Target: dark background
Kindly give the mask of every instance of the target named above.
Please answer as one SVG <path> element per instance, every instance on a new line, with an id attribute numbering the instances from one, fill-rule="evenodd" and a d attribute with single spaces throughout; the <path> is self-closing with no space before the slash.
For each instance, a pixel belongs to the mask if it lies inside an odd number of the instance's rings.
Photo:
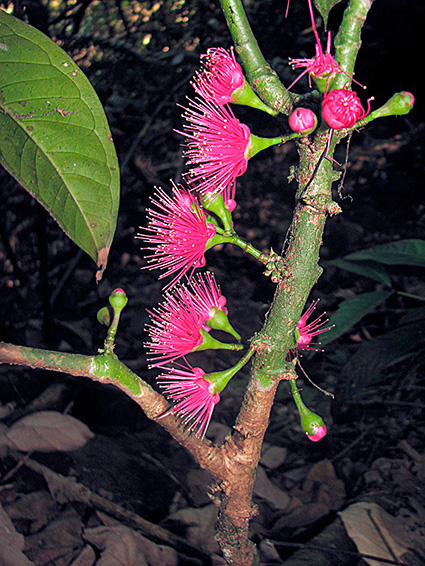
<path id="1" fill-rule="evenodd" d="M 103 343 L 105 332 L 95 319 L 113 288 L 122 287 L 129 297 L 117 338 L 116 354 L 130 367 L 154 385 L 155 372 L 148 372 L 144 350 L 146 311 L 162 299 L 156 273 L 141 269 L 145 264 L 136 233 L 145 223 L 145 209 L 154 186 L 170 187 L 170 178 L 178 182 L 184 169 L 179 136 L 172 131 L 181 125 L 180 107 L 193 94 L 189 83 L 207 47 L 232 45 L 217 1 L 191 0 L 178 2 L 143 2 L 131 4 L 85 2 L 50 6 L 48 12 L 36 3 L 21 7 L 26 18 L 46 32 L 74 57 L 93 83 L 108 116 L 122 170 L 122 194 L 117 230 L 102 282 L 95 284 L 95 265 L 61 231 L 44 210 L 8 174 L 1 170 L 0 264 L 4 275 L 0 282 L 0 339 L 7 342 L 92 355 Z M 395 91 L 411 91 L 417 98 L 409 116 L 379 120 L 353 135 L 349 151 L 349 163 L 341 196 L 335 195 L 344 213 L 327 221 L 321 256 L 324 262 L 367 247 L 407 238 L 425 239 L 424 178 L 424 116 L 421 61 L 425 7 L 421 1 L 375 0 L 363 32 L 363 44 L 356 67 L 356 78 L 368 88 L 359 94 L 363 101 L 374 95 L 373 109 L 384 103 Z M 327 459 L 333 462 L 337 474 L 344 482 L 348 502 L 378 488 L 366 476 L 378 458 L 401 459 L 400 441 L 423 453 L 423 349 L 419 343 L 405 363 L 391 367 L 373 387 L 358 385 L 358 397 L 331 401 L 306 384 L 303 398 L 326 418 L 329 434 L 318 446 L 307 442 L 302 436 L 286 387 L 281 386 L 267 438 L 269 444 L 289 449 L 286 462 L 274 472 L 274 479 L 284 485 L 279 475 Z M 117 391 L 84 380 L 20 368 L 4 367 L 0 369 L 0 402 L 15 402 L 21 412 L 48 387 L 56 391 L 48 407 L 71 412 L 104 437 L 135 446 L 158 457 L 164 466 L 175 469 L 182 485 L 187 485 L 187 467 L 196 468 L 158 426 L 149 422 L 138 408 Z M 296 147 L 290 143 L 256 156 L 237 184 L 236 230 L 259 248 L 280 250 L 293 213 L 295 184 L 287 181 L 290 167 L 296 164 Z M 312 57 L 315 48 L 305 0 L 291 0 L 288 19 L 284 19 L 286 0 L 246 1 L 247 11 L 263 54 L 287 85 L 296 77 L 288 66 L 288 57 Z M 260 327 L 275 289 L 259 267 L 237 249 L 228 247 L 207 253 L 207 268 L 214 271 L 228 302 L 231 322 L 246 341 Z M 418 301 L 394 296 L 319 354 L 302 359 L 309 376 L 322 387 L 338 392 L 341 370 L 361 345 L 397 327 L 401 317 L 423 305 Z M 312 299 L 321 298 L 320 311 L 334 312 L 343 299 L 380 288 L 372 280 L 328 267 L 313 290 Z M 178 486 L 172 485 L 156 494 L 151 484 L 138 485 L 145 493 L 144 504 L 135 510 L 152 520 L 164 519 Z M 246 374 L 242 371 L 223 395 L 214 416 L 218 423 L 231 427 L 242 397 Z M 423 269 L 403 267 L 391 269 L 395 288 L 425 297 Z M 235 112 L 259 135 L 275 135 L 276 123 L 237 108 Z M 223 369 L 235 362 L 233 355 L 205 355 L 195 358 L 207 371 Z M 378 486 L 386 494 L 387 511 L 393 511 L 413 496 L 407 488 L 396 491 Z M 335 33 L 344 7 L 344 1 L 330 12 L 329 29 Z M 264 507 L 261 537 L 274 520 Z M 346 145 L 341 143 L 336 158 L 345 162 Z M 301 93 L 309 90 L 306 77 L 296 87 Z M 325 44 L 323 25 L 318 17 L 319 32 Z M 125 499 L 117 486 L 117 499 Z M 313 531 L 321 530 L 312 519 Z"/>

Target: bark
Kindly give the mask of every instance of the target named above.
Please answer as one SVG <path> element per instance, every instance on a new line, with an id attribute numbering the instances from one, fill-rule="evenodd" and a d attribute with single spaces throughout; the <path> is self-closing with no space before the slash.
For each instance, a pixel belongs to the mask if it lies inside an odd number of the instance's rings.
<path id="1" fill-rule="evenodd" d="M 258 512 L 252 501 L 252 496 L 257 467 L 261 454 L 261 449 L 276 391 L 279 383 L 278 378 L 268 390 L 262 390 L 255 380 L 251 380 L 251 386 L 246 392 L 243 403 L 243 407 L 234 426 L 233 434 L 227 438 L 222 448 L 226 469 L 225 480 L 217 485 L 213 491 L 215 495 L 215 500 L 219 507 L 216 537 L 221 547 L 226 560 L 230 565 L 243 566 L 257 563 L 257 552 L 255 547 L 248 537 L 249 521 Z"/>

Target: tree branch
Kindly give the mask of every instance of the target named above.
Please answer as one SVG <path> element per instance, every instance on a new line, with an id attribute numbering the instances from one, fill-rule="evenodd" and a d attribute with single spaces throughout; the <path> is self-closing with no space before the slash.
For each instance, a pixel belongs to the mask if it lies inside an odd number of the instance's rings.
<path id="1" fill-rule="evenodd" d="M 289 115 L 292 109 L 292 96 L 283 85 L 280 81 L 277 75 L 266 61 L 261 51 L 255 38 L 243 7 L 241 0 L 220 0 L 221 6 L 223 10 L 229 30 L 232 36 L 235 46 L 236 51 L 240 57 L 248 80 L 252 87 L 268 105 L 278 111 Z"/>
<path id="2" fill-rule="evenodd" d="M 368 13 L 374 0 L 350 0 L 350 1 L 344 13 L 343 19 L 337 35 L 335 38 L 334 43 L 336 54 L 336 60 L 345 73 L 351 76 L 354 76 L 354 69 L 357 55 L 361 46 L 361 31 L 365 22 Z M 337 78 L 333 81 L 332 88 L 342 89 L 346 84 L 351 85 L 351 79 L 345 75 L 339 74 Z"/>
<path id="3" fill-rule="evenodd" d="M 114 355 L 108 354 L 101 354 L 93 356 L 66 353 L 14 345 L 0 342 L 0 364 L 7 364 L 18 365 L 70 374 L 79 377 L 86 377 L 98 382 L 111 384 L 117 387 L 139 405 L 147 417 L 157 423 L 170 433 L 172 437 L 184 447 L 201 467 L 205 469 L 218 481 L 223 480 L 226 470 L 224 460 L 220 449 L 207 439 L 202 439 L 182 424 L 180 420 L 171 413 L 161 418 L 170 408 L 169 404 L 161 394 L 157 392 L 147 383 L 133 372 Z"/>

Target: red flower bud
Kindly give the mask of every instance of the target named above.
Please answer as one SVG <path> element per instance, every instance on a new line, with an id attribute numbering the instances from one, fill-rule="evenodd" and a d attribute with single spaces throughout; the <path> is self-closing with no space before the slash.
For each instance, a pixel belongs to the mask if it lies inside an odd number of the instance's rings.
<path id="1" fill-rule="evenodd" d="M 360 100 L 356 93 L 347 89 L 334 89 L 324 96 L 322 104 L 322 117 L 329 127 L 336 130 L 346 128 L 351 128 L 355 125 L 357 121 L 367 116 L 370 111 L 370 101 L 373 99 L 368 99 L 368 107 L 366 112 L 363 108 Z"/>
<path id="2" fill-rule="evenodd" d="M 309 108 L 299 107 L 290 115 L 289 120 L 289 125 L 291 129 L 295 132 L 307 135 L 313 132 L 317 125 L 317 118 L 315 114 Z"/>

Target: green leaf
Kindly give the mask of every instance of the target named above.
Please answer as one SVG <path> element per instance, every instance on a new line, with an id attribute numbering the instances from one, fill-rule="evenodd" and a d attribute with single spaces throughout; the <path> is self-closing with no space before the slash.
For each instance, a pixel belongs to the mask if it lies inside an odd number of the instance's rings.
<path id="1" fill-rule="evenodd" d="M 336 5 L 342 1 L 343 0 L 313 0 L 313 2 L 315 6 L 320 13 L 324 21 L 324 26 L 326 30 L 327 27 L 328 17 L 331 9 Z"/>
<path id="2" fill-rule="evenodd" d="M 416 347 L 425 340 L 425 326 L 422 319 L 398 327 L 373 340 L 362 344 L 344 367 L 340 375 L 337 396 L 340 400 L 351 398 L 367 387 L 379 383 L 385 376 L 385 371 L 392 365 L 401 361 Z"/>
<path id="3" fill-rule="evenodd" d="M 115 231 L 119 202 L 119 173 L 117 157 L 104 111 L 95 91 L 80 69 L 64 51 L 38 30 L 0 10 L 0 162 L 50 213 L 69 237 L 96 261 L 101 270 L 96 275 L 100 279 L 107 262 L 110 247 Z"/>
<path id="4" fill-rule="evenodd" d="M 335 325 L 331 330 L 323 334 L 319 344 L 323 345 L 328 344 L 340 336 L 351 328 L 367 314 L 374 310 L 378 306 L 384 302 L 392 293 L 392 291 L 377 291 L 365 293 L 351 298 L 344 301 L 339 305 L 338 309 L 330 318 L 329 323 Z"/>
<path id="5" fill-rule="evenodd" d="M 333 266 L 364 276 L 368 277 L 387 286 L 391 286 L 391 281 L 389 273 L 384 266 L 380 263 L 372 261 L 348 261 L 347 258 L 325 261 L 324 266 Z"/>
<path id="6" fill-rule="evenodd" d="M 425 327 L 425 307 L 417 307 L 413 309 L 412 309 L 406 313 L 406 314 L 401 317 L 399 323 L 402 324 L 413 322 L 421 320 L 424 324 Z"/>
<path id="7" fill-rule="evenodd" d="M 377 246 L 366 250 L 362 250 L 346 256 L 343 259 L 347 261 L 373 261 L 389 265 L 407 265 L 425 267 L 425 240 L 413 239 L 406 239 Z"/>

